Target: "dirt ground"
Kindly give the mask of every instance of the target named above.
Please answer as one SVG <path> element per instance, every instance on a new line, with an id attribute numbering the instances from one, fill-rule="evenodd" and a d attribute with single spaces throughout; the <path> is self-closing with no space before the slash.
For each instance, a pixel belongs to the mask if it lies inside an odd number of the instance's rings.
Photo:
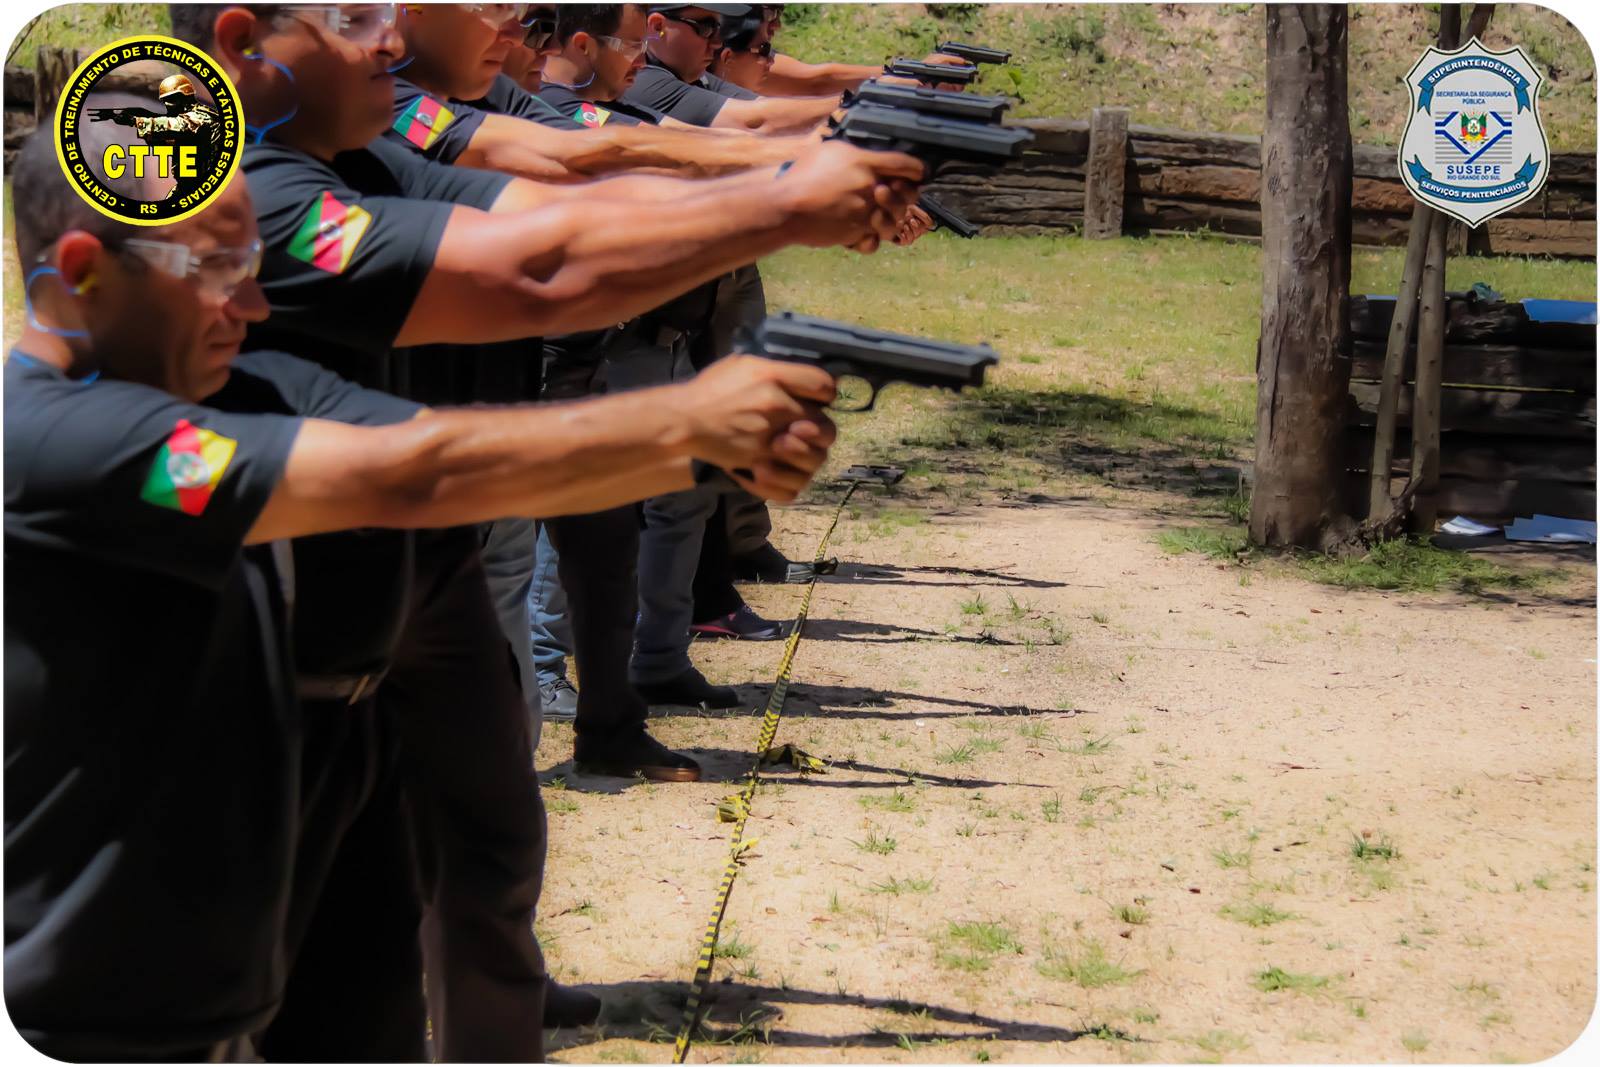
<path id="1" fill-rule="evenodd" d="M 1564 556 L 1566 580 L 1538 595 L 1389 594 L 1335 590 L 1292 576 L 1162 553 L 1150 512 L 1089 501 L 965 508 L 958 514 L 883 510 L 868 495 L 834 538 L 841 572 L 820 584 L 794 670 L 797 688 L 778 736 L 831 763 L 825 775 L 774 774 L 757 796 L 747 835 L 759 839 L 730 898 L 708 1029 L 690 1055 L 696 1061 L 1535 1061 L 1558 1052 L 1580 1034 L 1595 1004 L 1595 589 L 1592 551 Z M 727 847 L 714 807 L 750 765 L 759 717 L 752 712 L 660 718 L 652 729 L 703 761 L 707 782 L 666 786 L 574 775 L 569 727 L 547 727 L 539 756 L 551 812 L 551 851 L 540 928 L 555 972 L 608 998 L 601 1027 L 554 1035 L 557 1060 L 665 1062 Z M 695 657 L 714 680 L 745 685 L 755 707 L 775 669 L 779 645 L 700 644 Z M 777 540 L 791 555 L 808 556 L 829 515 L 821 506 L 784 510 Z M 792 614 L 799 587 L 755 587 L 748 599 L 771 618 Z"/>

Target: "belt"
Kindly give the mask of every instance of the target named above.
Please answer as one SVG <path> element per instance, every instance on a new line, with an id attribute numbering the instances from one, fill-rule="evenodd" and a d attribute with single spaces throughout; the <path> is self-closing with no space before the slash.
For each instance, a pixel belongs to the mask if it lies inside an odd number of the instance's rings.
<path id="1" fill-rule="evenodd" d="M 297 678 L 297 691 L 299 698 L 307 700 L 343 700 L 352 705 L 372 694 L 383 680 L 387 673 L 386 669 L 359 675 L 302 675 Z"/>

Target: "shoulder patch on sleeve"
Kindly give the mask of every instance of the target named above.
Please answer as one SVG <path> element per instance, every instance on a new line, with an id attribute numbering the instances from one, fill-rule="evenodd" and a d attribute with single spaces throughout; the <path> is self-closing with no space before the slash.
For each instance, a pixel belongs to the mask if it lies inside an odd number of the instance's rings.
<path id="1" fill-rule="evenodd" d="M 149 503 L 195 516 L 202 514 L 235 453 L 238 442 L 197 426 L 181 418 L 155 458 L 140 494 L 141 499 Z"/>
<path id="2" fill-rule="evenodd" d="M 425 151 L 433 145 L 455 117 L 455 113 L 439 101 L 427 95 L 421 95 L 411 103 L 395 122 L 393 128 L 415 146 Z"/>
<path id="3" fill-rule="evenodd" d="M 603 126 L 611 116 L 613 112 L 589 102 L 584 102 L 574 113 L 572 117 L 578 123 L 587 127 L 597 128 Z"/>
<path id="4" fill-rule="evenodd" d="M 289 255 L 331 274 L 343 273 L 371 221 L 371 215 L 358 205 L 345 205 L 326 189 L 309 211 L 287 247 Z"/>

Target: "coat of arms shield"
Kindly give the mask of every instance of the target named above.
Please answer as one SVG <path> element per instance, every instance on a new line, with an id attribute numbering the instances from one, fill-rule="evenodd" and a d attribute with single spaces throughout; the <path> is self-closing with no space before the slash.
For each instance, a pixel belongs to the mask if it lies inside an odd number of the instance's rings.
<path id="1" fill-rule="evenodd" d="M 1417 199 L 1473 227 L 1534 197 L 1543 187 L 1549 172 L 1549 143 L 1538 114 L 1538 94 L 1543 78 L 1520 47 L 1491 53 L 1475 37 L 1459 49 L 1447 52 L 1431 46 L 1406 77 L 1411 101 L 1408 123 L 1401 140 L 1399 163 L 1402 181 Z"/>

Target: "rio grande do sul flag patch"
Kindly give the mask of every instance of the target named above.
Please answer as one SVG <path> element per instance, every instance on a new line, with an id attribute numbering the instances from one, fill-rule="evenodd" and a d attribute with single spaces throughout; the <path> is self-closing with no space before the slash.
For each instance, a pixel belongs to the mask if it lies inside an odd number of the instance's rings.
<path id="1" fill-rule="evenodd" d="M 453 120 L 455 116 L 451 110 L 435 99 L 421 95 L 411 103 L 395 122 L 393 128 L 415 146 L 425 151 L 430 148 Z"/>
<path id="2" fill-rule="evenodd" d="M 573 119 L 581 125 L 593 128 L 598 128 L 604 125 L 611 115 L 609 110 L 601 108 L 590 102 L 583 102 L 574 114 Z"/>
<path id="3" fill-rule="evenodd" d="M 320 199 L 312 207 L 286 248 L 290 255 L 331 274 L 339 274 L 344 270 L 371 221 L 371 215 L 358 205 L 346 206 L 333 196 L 332 191 L 324 191 Z"/>
<path id="4" fill-rule="evenodd" d="M 203 512 L 235 453 L 237 441 L 192 425 L 188 420 L 180 419 L 155 458 L 140 495 L 143 501 L 194 516 Z"/>

